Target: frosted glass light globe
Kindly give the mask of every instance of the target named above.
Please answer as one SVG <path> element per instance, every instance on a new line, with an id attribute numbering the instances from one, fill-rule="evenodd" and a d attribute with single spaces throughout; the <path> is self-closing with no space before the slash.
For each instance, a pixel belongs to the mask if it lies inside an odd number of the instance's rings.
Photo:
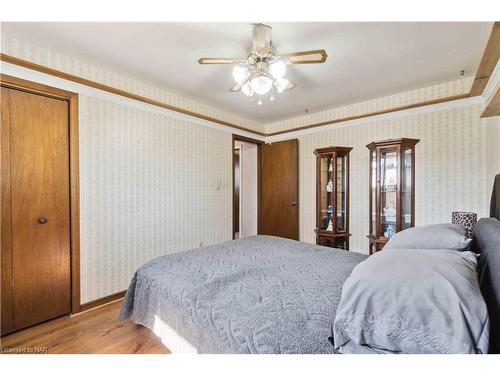
<path id="1" fill-rule="evenodd" d="M 252 96 L 253 94 L 253 90 L 250 84 L 250 82 L 246 82 L 242 87 L 242 92 L 247 96 Z"/>
<path id="2" fill-rule="evenodd" d="M 283 61 L 279 60 L 274 63 L 270 65 L 269 70 L 271 74 L 275 79 L 279 79 L 283 78 L 286 72 L 286 65 Z"/>
<path id="3" fill-rule="evenodd" d="M 259 94 L 257 95 L 262 95 L 267 93 L 271 89 L 273 81 L 269 78 L 263 75 L 259 75 L 261 76 L 254 77 L 251 81 L 251 87 L 255 93 Z"/>
<path id="4" fill-rule="evenodd" d="M 275 83 L 275 86 L 278 92 L 281 93 L 288 87 L 289 81 L 288 79 L 277 79 Z"/>
<path id="5" fill-rule="evenodd" d="M 248 77 L 250 73 L 249 74 L 249 70 L 245 67 L 236 65 L 233 69 L 233 77 L 236 83 L 239 84 L 243 83 Z"/>

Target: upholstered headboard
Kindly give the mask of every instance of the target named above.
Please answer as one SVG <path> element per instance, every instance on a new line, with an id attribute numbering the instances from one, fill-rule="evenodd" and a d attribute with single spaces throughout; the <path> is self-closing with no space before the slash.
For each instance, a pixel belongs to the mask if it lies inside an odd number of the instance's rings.
<path id="1" fill-rule="evenodd" d="M 490 206 L 490 217 L 496 218 L 500 221 L 500 174 L 499 174 L 495 176 Z"/>
<path id="2" fill-rule="evenodd" d="M 500 353 L 500 221 L 495 218 L 482 218 L 477 223 L 473 233 L 474 243 L 474 251 L 480 253 L 478 260 L 479 281 L 482 293 L 487 305 L 489 314 L 491 327 L 490 338 L 490 353 Z"/>

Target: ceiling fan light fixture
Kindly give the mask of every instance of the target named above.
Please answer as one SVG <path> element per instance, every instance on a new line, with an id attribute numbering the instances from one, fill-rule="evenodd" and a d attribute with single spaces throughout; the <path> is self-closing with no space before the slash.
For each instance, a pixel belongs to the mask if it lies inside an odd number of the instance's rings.
<path id="1" fill-rule="evenodd" d="M 258 75 L 254 77 L 253 77 L 250 82 L 252 90 L 257 94 L 259 95 L 263 95 L 269 92 L 272 87 L 273 83 L 273 81 L 268 77 L 264 75 Z"/>
<path id="2" fill-rule="evenodd" d="M 245 67 L 240 65 L 236 65 L 233 69 L 233 77 L 236 83 L 239 84 L 243 83 L 249 76 L 250 74 L 249 69 Z"/>
<path id="3" fill-rule="evenodd" d="M 253 90 L 251 86 L 250 82 L 248 82 L 244 84 L 241 89 L 243 93 L 247 96 L 251 97 L 253 94 Z"/>
<path id="4" fill-rule="evenodd" d="M 289 84 L 289 81 L 290 80 L 281 78 L 282 79 L 277 79 L 275 82 L 275 86 L 279 94 L 286 90 Z"/>
<path id="5" fill-rule="evenodd" d="M 236 84 L 231 87 L 229 91 L 233 93 L 241 91 L 247 96 L 249 100 L 257 102 L 257 104 L 262 105 L 262 96 L 266 96 L 271 101 L 275 101 L 278 95 L 286 91 L 293 89 L 297 84 L 285 78 L 289 65 L 300 64 L 320 64 L 325 62 L 327 58 L 327 52 L 323 49 L 294 52 L 283 54 L 277 52 L 271 41 L 271 26 L 259 23 L 253 25 L 253 32 L 252 45 L 247 51 L 247 56 L 244 58 L 209 58 L 203 57 L 198 59 L 198 63 L 203 65 L 220 64 L 229 64 L 233 65 L 232 74 Z"/>
<path id="6" fill-rule="evenodd" d="M 286 65 L 283 61 L 279 60 L 269 65 L 269 70 L 274 79 L 282 79 L 284 76 L 286 72 Z"/>

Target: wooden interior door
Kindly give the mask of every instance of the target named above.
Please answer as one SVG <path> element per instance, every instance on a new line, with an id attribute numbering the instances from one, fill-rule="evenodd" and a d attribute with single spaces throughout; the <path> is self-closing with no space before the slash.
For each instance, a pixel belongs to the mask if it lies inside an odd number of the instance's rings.
<path id="1" fill-rule="evenodd" d="M 298 210 L 299 206 L 298 195 L 298 139 L 293 139 L 274 143 L 261 145 L 260 164 L 260 234 L 270 235 L 299 240 L 299 221 Z"/>
<path id="2" fill-rule="evenodd" d="M 237 238 L 236 237 L 236 233 L 240 233 L 240 172 L 241 174 L 240 167 L 240 153 L 239 149 L 233 149 L 233 165 L 234 170 L 233 172 L 234 178 L 234 182 L 233 207 L 234 207 L 233 214 L 233 239 Z"/>
<path id="3" fill-rule="evenodd" d="M 2 88 L 2 233 L 11 232 L 7 239 L 2 237 L 2 321 L 2 335 L 40 322 L 66 314 L 71 311 L 70 208 L 69 163 L 69 108 L 68 101 L 8 88 Z M 8 261 L 4 262 L 4 255 Z"/>

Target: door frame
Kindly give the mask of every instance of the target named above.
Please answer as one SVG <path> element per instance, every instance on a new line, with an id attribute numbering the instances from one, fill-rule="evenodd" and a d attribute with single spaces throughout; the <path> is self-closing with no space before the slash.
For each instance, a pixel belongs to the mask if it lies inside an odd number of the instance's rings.
<path id="1" fill-rule="evenodd" d="M 79 117 L 78 102 L 78 94 L 76 93 L 34 82 L 8 75 L 0 74 L 0 86 L 63 100 L 68 101 L 69 111 L 68 121 L 69 131 L 69 175 L 70 179 L 69 184 L 70 192 L 70 247 L 71 313 L 74 314 L 80 312 L 81 308 L 80 301 L 80 213 L 79 190 L 79 138 L 78 134 L 79 130 L 78 121 Z"/>
<path id="2" fill-rule="evenodd" d="M 232 134 L 232 146 L 231 150 L 232 168 L 232 185 L 231 189 L 232 193 L 231 195 L 232 209 L 232 238 L 234 241 L 235 237 L 236 229 L 235 225 L 234 218 L 236 214 L 235 193 L 235 158 L 234 153 L 235 145 L 235 141 L 240 141 L 255 144 L 257 145 L 257 233 L 260 234 L 260 168 L 260 146 L 265 142 L 236 134 Z M 240 187 L 240 193 L 241 191 L 241 185 Z"/>

